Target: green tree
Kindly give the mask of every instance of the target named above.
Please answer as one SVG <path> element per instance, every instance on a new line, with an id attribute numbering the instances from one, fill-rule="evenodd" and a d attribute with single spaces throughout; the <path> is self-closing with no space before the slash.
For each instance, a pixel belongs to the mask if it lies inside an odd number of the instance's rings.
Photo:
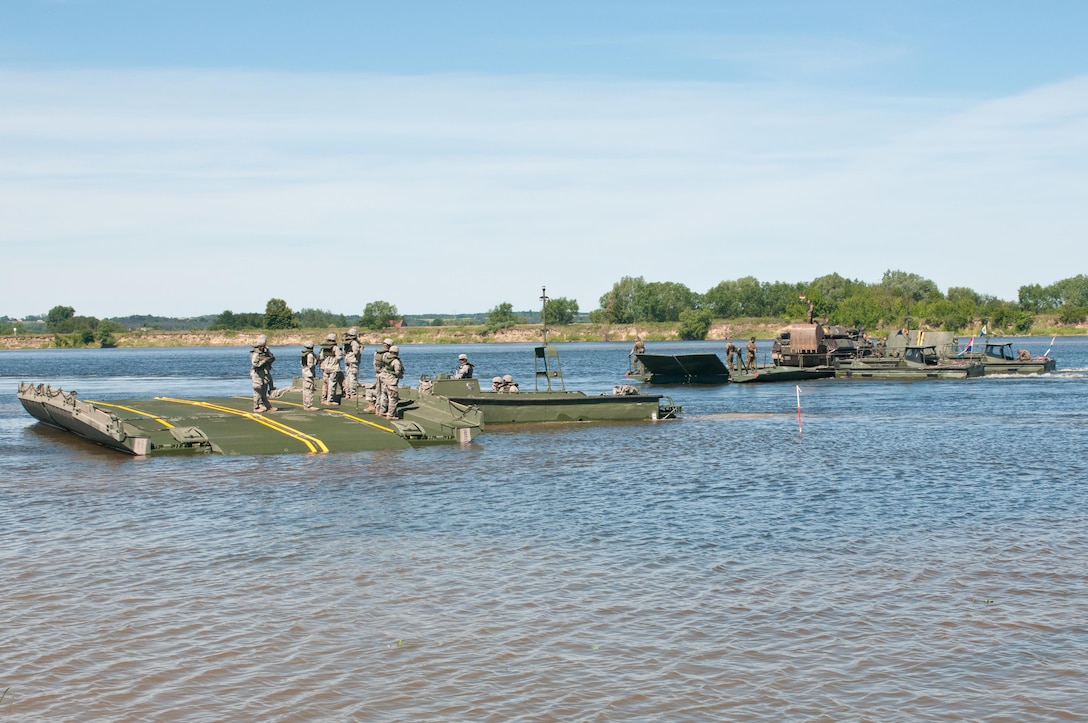
<path id="1" fill-rule="evenodd" d="M 834 321 L 844 326 L 863 329 L 877 329 L 883 322 L 881 308 L 877 296 L 869 286 L 858 289 L 839 303 L 835 312 Z"/>
<path id="2" fill-rule="evenodd" d="M 1061 303 L 1081 307 L 1088 306 L 1088 276 L 1081 275 L 1057 281 L 1053 286 L 1056 292 L 1056 296 L 1061 299 Z"/>
<path id="3" fill-rule="evenodd" d="M 363 314 L 360 318 L 359 323 L 365 327 L 374 330 L 380 330 L 389 327 L 389 322 L 399 318 L 399 314 L 396 306 L 381 300 L 376 300 L 366 304 Z"/>
<path id="4" fill-rule="evenodd" d="M 567 325 L 572 323 L 576 317 L 579 309 L 577 301 L 563 297 L 558 297 L 549 299 L 545 308 L 545 317 L 544 322 L 549 325 Z"/>
<path id="5" fill-rule="evenodd" d="M 612 289 L 599 299 L 600 308 L 603 312 L 604 321 L 608 323 L 624 324 L 631 323 L 636 320 L 635 312 L 638 295 L 646 285 L 645 278 L 641 277 L 624 277 L 613 285 Z"/>
<path id="6" fill-rule="evenodd" d="M 236 314 L 229 310 L 225 310 L 215 318 L 209 327 L 210 330 L 221 330 L 236 331 L 246 329 L 259 329 L 266 328 L 264 324 L 264 315 L 257 313 L 242 313 Z"/>
<path id="7" fill-rule="evenodd" d="M 940 294 L 938 287 L 935 283 L 916 274 L 895 270 L 886 270 L 879 285 L 889 293 L 915 302 L 921 301 Z"/>
<path id="8" fill-rule="evenodd" d="M 1088 315 L 1088 308 L 1067 303 L 1058 308 L 1058 321 L 1063 324 L 1074 325 L 1082 323 Z"/>
<path id="9" fill-rule="evenodd" d="M 267 302 L 264 318 L 264 325 L 266 329 L 286 329 L 297 328 L 297 323 L 295 319 L 294 314 L 283 299 L 276 298 L 272 298 Z"/>
<path id="10" fill-rule="evenodd" d="M 1055 308 L 1060 305 L 1060 300 L 1051 295 L 1051 289 L 1044 289 L 1040 284 L 1032 284 L 1019 287 L 1018 298 L 1020 307 L 1025 311 L 1038 312 Z"/>
<path id="11" fill-rule="evenodd" d="M 678 335 L 683 340 L 702 340 L 706 338 L 713 321 L 713 315 L 708 309 L 684 309 L 679 315 Z"/>
<path id="12" fill-rule="evenodd" d="M 46 330 L 56 332 L 63 323 L 73 318 L 75 314 L 75 308 L 68 306 L 54 306 L 48 313 L 46 317 Z"/>
<path id="13" fill-rule="evenodd" d="M 686 286 L 675 282 L 651 282 L 643 285 L 636 293 L 633 308 L 633 321 L 655 321 L 660 322 L 679 321 L 681 311 L 697 308 L 701 302 L 701 297 Z"/>
<path id="14" fill-rule="evenodd" d="M 499 330 L 512 327 L 523 321 L 521 318 L 514 314 L 512 304 L 504 301 L 489 311 L 485 329 L 489 332 L 493 333 Z"/>
<path id="15" fill-rule="evenodd" d="M 330 311 L 310 308 L 304 308 L 295 313 L 295 319 L 298 326 L 302 328 L 313 329 L 318 329 L 334 327 L 343 327 L 348 326 L 347 317 L 342 314 L 336 314 Z"/>

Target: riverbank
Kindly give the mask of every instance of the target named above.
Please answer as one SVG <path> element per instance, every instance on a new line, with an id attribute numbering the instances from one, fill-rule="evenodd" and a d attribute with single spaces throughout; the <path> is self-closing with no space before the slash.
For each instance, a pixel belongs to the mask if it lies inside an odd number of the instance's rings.
<path id="1" fill-rule="evenodd" d="M 260 335 L 266 335 L 271 346 L 299 345 L 308 340 L 319 344 L 330 331 L 335 331 L 342 342 L 344 329 L 294 329 L 290 330 L 200 331 L 175 331 L 143 330 L 113 334 L 116 347 L 181 347 L 252 346 Z M 541 342 L 543 329 L 538 325 L 519 325 L 491 333 L 481 326 L 404 327 L 378 331 L 362 330 L 359 339 L 366 345 L 377 345 L 386 337 L 393 338 L 397 344 L 456 344 Z M 548 329 L 548 342 L 633 342 L 637 335 L 647 342 L 679 340 L 677 325 L 671 323 L 625 324 L 573 324 Z M 735 338 L 749 337 L 772 338 L 784 324 L 779 320 L 752 319 L 717 323 L 710 328 L 707 339 L 724 339 L 728 333 Z M 36 349 L 57 347 L 55 335 L 47 333 L 0 336 L 0 349 Z"/>
<path id="2" fill-rule="evenodd" d="M 342 342 L 344 329 L 294 329 L 290 330 L 201 331 L 197 330 L 181 331 L 139 330 L 114 334 L 116 347 L 184 347 L 251 346 L 261 334 L 266 335 L 271 346 L 300 346 L 306 340 L 320 343 L 330 331 L 335 331 Z M 398 345 L 415 344 L 539 343 L 543 338 L 540 325 L 519 325 L 491 333 L 481 326 L 401 327 L 380 332 L 364 330 L 359 339 L 366 345 L 378 345 L 384 337 L 393 338 Z M 647 342 L 680 340 L 676 323 L 604 324 L 580 323 L 548 328 L 548 342 L 633 342 L 637 335 Z M 760 340 L 772 339 L 788 323 L 778 319 L 760 319 L 718 320 L 710 328 L 706 339 L 746 339 L 753 336 Z M 57 343 L 57 336 L 49 333 L 0 335 L 0 349 L 40 349 L 66 345 Z M 1051 319 L 1042 320 L 1039 328 L 1030 330 L 1032 336 L 1088 335 L 1088 326 L 1057 326 Z M 995 329 L 994 335 L 1009 337 L 1015 336 Z"/>

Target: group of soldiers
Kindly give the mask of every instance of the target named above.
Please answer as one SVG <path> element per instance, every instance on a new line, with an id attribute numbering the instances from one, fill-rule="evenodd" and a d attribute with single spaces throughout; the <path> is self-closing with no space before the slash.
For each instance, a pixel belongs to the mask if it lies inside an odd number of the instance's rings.
<path id="1" fill-rule="evenodd" d="M 358 340 L 358 330 L 353 327 L 346 332 L 342 346 L 337 343 L 337 335 L 331 332 L 317 348 L 312 340 L 304 342 L 300 357 L 303 409 L 314 412 L 319 374 L 321 379 L 321 406 L 338 406 L 342 399 L 357 399 L 362 393 L 368 403 L 364 411 L 391 419 L 398 418 L 399 384 L 404 375 L 404 366 L 399 357 L 399 348 L 391 338 L 385 338 L 381 347 L 373 353 L 374 384 L 360 384 L 359 369 L 364 345 Z M 267 345 L 267 337 L 261 334 L 251 352 L 251 378 L 253 382 L 253 406 L 256 413 L 276 411 L 269 401 L 269 396 L 273 390 L 272 367 L 275 357 Z M 519 387 L 510 374 L 492 379 L 492 391 L 507 393 L 519 392 Z M 463 352 L 458 357 L 458 367 L 451 379 L 472 379 L 474 372 L 473 364 Z"/>
<path id="2" fill-rule="evenodd" d="M 314 405 L 319 370 L 322 382 L 321 404 L 325 406 L 338 406 L 342 400 L 359 398 L 361 386 L 365 388 L 365 397 L 369 405 L 364 411 L 391 419 L 398 418 L 397 409 L 399 402 L 399 384 L 404 375 L 404 366 L 399 357 L 399 348 L 391 338 L 384 339 L 382 345 L 373 355 L 374 385 L 361 385 L 359 381 L 359 367 L 362 359 L 363 345 L 358 338 L 358 330 L 353 327 L 345 334 L 343 345 L 338 345 L 336 333 L 330 333 L 318 348 L 313 341 L 305 341 L 300 358 L 303 408 L 308 411 L 319 409 Z M 268 398 L 274 387 L 271 370 L 275 357 L 268 348 L 266 336 L 261 335 L 251 352 L 251 378 L 253 382 L 254 413 L 275 411 Z"/>
<path id="3" fill-rule="evenodd" d="M 741 365 L 744 370 L 754 370 L 756 365 L 757 348 L 755 336 L 749 338 L 749 340 L 745 348 L 746 358 L 742 359 L 740 351 L 729 337 L 725 340 L 727 341 L 725 353 L 727 366 L 731 371 L 736 369 L 736 365 L 734 360 Z"/>

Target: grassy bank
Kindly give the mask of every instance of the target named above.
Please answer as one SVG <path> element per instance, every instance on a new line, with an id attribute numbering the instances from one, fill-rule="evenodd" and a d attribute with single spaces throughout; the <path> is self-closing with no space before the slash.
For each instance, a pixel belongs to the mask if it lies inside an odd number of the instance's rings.
<path id="1" fill-rule="evenodd" d="M 335 331 L 342 342 L 344 329 L 296 329 L 264 331 L 134 331 L 115 334 L 117 347 L 162 347 L 251 346 L 259 335 L 265 334 L 273 346 L 299 345 L 308 340 L 320 343 L 330 331 Z M 359 339 L 369 346 L 376 345 L 387 335 L 398 344 L 457 344 L 541 342 L 542 334 L 540 325 L 520 325 L 490 334 L 482 325 L 466 326 L 410 327 L 391 329 L 384 332 L 364 331 Z M 679 340 L 678 324 L 668 322 L 624 325 L 582 323 L 548 328 L 548 342 L 633 342 L 637 334 L 646 342 Z M 709 340 L 744 339 L 754 335 L 758 339 L 772 339 L 787 322 L 777 319 L 717 320 L 707 335 Z M 37 349 L 58 347 L 56 335 L 40 334 L 0 335 L 0 349 Z M 1039 336 L 1088 334 L 1086 326 L 1062 326 L 1054 318 L 1039 317 L 1029 335 Z M 994 336 L 1016 336 L 1008 330 L 991 329 Z M 960 334 L 967 337 L 978 331 L 965 331 Z"/>
<path id="2" fill-rule="evenodd" d="M 319 344 L 330 331 L 335 331 L 342 342 L 344 329 L 294 329 L 290 330 L 202 331 L 142 331 L 124 332 L 113 335 L 118 347 L 250 346 L 262 334 L 266 335 L 271 346 L 299 345 L 308 340 Z M 390 329 L 383 332 L 363 331 L 359 339 L 368 346 L 379 344 L 384 337 L 394 338 L 396 344 L 455 344 L 539 342 L 543 339 L 540 325 L 521 325 L 491 333 L 481 325 L 468 326 L 410 327 Z M 649 323 L 632 325 L 576 324 L 548 328 L 548 342 L 633 342 L 637 334 L 647 341 L 678 340 L 677 325 L 673 323 Z M 724 339 L 728 332 L 736 338 L 754 335 L 760 338 L 771 338 L 782 325 L 782 321 L 753 319 L 718 323 L 709 330 L 708 339 Z M 55 334 L 22 334 L 0 336 L 0 348 L 15 349 L 51 348 L 57 346 Z"/>

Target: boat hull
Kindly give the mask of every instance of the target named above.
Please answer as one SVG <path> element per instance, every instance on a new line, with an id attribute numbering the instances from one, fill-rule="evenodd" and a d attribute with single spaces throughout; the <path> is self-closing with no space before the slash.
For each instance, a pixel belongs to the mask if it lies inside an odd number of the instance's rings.
<path id="1" fill-rule="evenodd" d="M 981 362 L 986 375 L 1009 374 L 1040 374 L 1056 371 L 1056 361 L 1051 359 L 1020 362 L 1015 361 L 1007 362 L 986 360 Z"/>
<path id="2" fill-rule="evenodd" d="M 681 412 L 680 408 L 663 395 L 620 393 L 592 396 L 579 391 L 525 391 L 514 393 L 480 391 L 477 380 L 436 379 L 420 385 L 424 390 L 406 390 L 413 398 L 431 396 L 448 399 L 457 404 L 474 406 L 480 410 L 485 424 L 513 424 L 559 422 L 616 421 L 654 421 L 674 418 Z"/>
<path id="3" fill-rule="evenodd" d="M 730 381 L 737 383 L 799 382 L 834 377 L 836 373 L 835 367 L 825 366 L 799 367 L 781 365 L 756 368 L 752 372 L 736 371 L 732 374 Z"/>
<path id="4" fill-rule="evenodd" d="M 910 366 L 904 363 L 896 364 L 883 364 L 854 361 L 840 364 L 835 368 L 835 378 L 854 379 L 886 379 L 913 380 L 936 379 L 963 379 L 983 376 L 984 372 L 982 365 L 972 364 L 951 366 L 939 365 L 920 367 Z"/>
<path id="5" fill-rule="evenodd" d="M 401 419 L 389 420 L 352 409 L 332 407 L 306 411 L 292 390 L 284 390 L 274 401 L 277 411 L 261 414 L 253 413 L 251 397 L 226 397 L 187 399 L 164 397 L 94 401 L 80 400 L 76 394 L 44 385 L 19 384 L 18 398 L 26 411 L 41 422 L 65 430 L 102 446 L 137 456 L 160 455 L 215 454 L 234 455 L 300 453 L 317 454 L 335 452 L 394 449 L 441 444 L 470 442 L 483 429 L 480 411 L 443 400 L 409 401 L 397 409 Z"/>

